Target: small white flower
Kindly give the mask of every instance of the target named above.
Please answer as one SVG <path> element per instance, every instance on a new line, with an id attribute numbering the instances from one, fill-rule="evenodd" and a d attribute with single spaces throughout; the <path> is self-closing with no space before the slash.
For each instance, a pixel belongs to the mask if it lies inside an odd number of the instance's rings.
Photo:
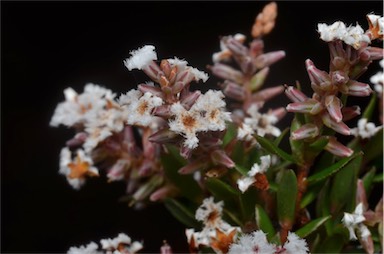
<path id="1" fill-rule="evenodd" d="M 238 186 L 240 190 L 244 193 L 252 184 L 256 182 L 256 177 L 255 179 L 256 174 L 261 173 L 265 173 L 270 166 L 271 164 L 271 158 L 270 154 L 265 156 L 260 156 L 261 164 L 255 163 L 252 167 L 250 171 L 248 171 L 248 175 L 240 178 L 237 181 Z"/>
<path id="2" fill-rule="evenodd" d="M 336 40 L 342 40 L 347 44 L 352 46 L 356 49 L 359 49 L 361 47 L 361 43 L 364 42 L 370 43 L 371 42 L 368 35 L 365 34 L 363 29 L 359 25 L 346 27 L 344 23 L 340 21 L 336 21 L 331 25 L 329 26 L 323 23 L 318 24 L 318 31 L 320 34 L 320 38 L 325 41 L 328 42 Z"/>
<path id="3" fill-rule="evenodd" d="M 83 245 L 79 247 L 70 247 L 70 248 L 67 252 L 67 254 L 100 254 L 104 252 L 98 251 L 97 252 L 98 246 L 95 242 L 91 242 L 86 246 Z"/>
<path id="4" fill-rule="evenodd" d="M 264 233 L 260 230 L 259 230 L 249 234 L 245 234 L 238 239 L 237 243 L 233 243 L 230 247 L 228 254 L 240 254 L 238 253 L 245 254 L 274 254 L 276 250 L 275 246 L 273 244 L 269 244 L 266 237 L 265 233 Z"/>
<path id="5" fill-rule="evenodd" d="M 318 24 L 318 31 L 320 34 L 320 38 L 324 41 L 329 42 L 337 39 L 342 40 L 347 32 L 346 29 L 346 27 L 344 23 L 340 21 L 337 21 L 332 24 L 333 25 L 328 26 L 327 24 L 321 23 Z"/>
<path id="6" fill-rule="evenodd" d="M 112 253 L 116 253 L 114 252 L 120 253 L 117 249 L 121 247 L 121 245 L 125 246 L 123 248 L 129 252 L 127 253 L 135 253 L 143 248 L 143 247 L 142 243 L 136 241 L 132 242 L 131 238 L 127 235 L 121 232 L 118 236 L 112 239 L 111 238 L 105 239 L 100 240 L 100 244 L 102 245 L 102 249 L 109 251 L 115 251 Z"/>
<path id="7" fill-rule="evenodd" d="M 112 135 L 112 132 L 107 128 L 90 126 L 90 127 L 85 128 L 85 131 L 89 134 L 86 139 L 83 145 L 84 150 L 88 153 L 90 153 L 93 149 L 97 147 L 98 144 L 106 139 Z"/>
<path id="8" fill-rule="evenodd" d="M 206 130 L 204 123 L 203 125 L 202 117 L 199 112 L 192 109 L 192 108 L 188 111 L 178 102 L 172 105 L 170 110 L 173 116 L 175 116 L 174 120 L 170 120 L 169 124 L 170 130 L 183 135 L 185 139 L 184 144 L 187 148 L 193 149 L 197 147 L 199 141 L 197 137 L 197 132 Z"/>
<path id="9" fill-rule="evenodd" d="M 366 227 L 362 222 L 366 220 L 363 214 L 363 203 L 359 203 L 356 207 L 353 213 L 348 213 L 344 212 L 344 216 L 342 220 L 342 221 L 344 225 L 349 231 L 350 236 L 350 240 L 356 240 L 357 238 L 355 233 L 355 229 L 359 229 L 361 233 L 363 233 L 362 237 L 367 238 L 370 234 L 369 230 Z"/>
<path id="10" fill-rule="evenodd" d="M 211 227 L 209 226 L 215 227 L 215 225 L 217 225 L 219 220 L 221 220 L 221 216 L 223 209 L 223 205 L 224 205 L 223 201 L 221 201 L 216 203 L 215 204 L 213 196 L 208 198 L 204 199 L 202 204 L 196 211 L 195 218 L 199 221 L 203 221 L 206 226 Z"/>
<path id="11" fill-rule="evenodd" d="M 347 44 L 352 46 L 356 49 L 358 49 L 361 47 L 361 43 L 364 42 L 370 43 L 371 42 L 369 36 L 365 34 L 363 29 L 358 24 L 355 26 L 350 26 L 347 28 L 347 32 L 343 38 L 343 41 Z"/>
<path id="12" fill-rule="evenodd" d="M 193 106 L 193 110 L 199 111 L 204 115 L 202 120 L 206 122 L 206 129 L 213 131 L 223 131 L 226 127 L 226 122 L 232 121 L 230 113 L 225 111 L 226 104 L 224 100 L 224 94 L 220 91 L 209 90 L 204 94 L 199 97 Z"/>
<path id="13" fill-rule="evenodd" d="M 85 182 L 85 176 L 98 176 L 99 173 L 97 168 L 93 166 L 93 162 L 91 158 L 84 153 L 81 149 L 77 150 L 76 157 L 72 160 L 72 155 L 69 149 L 66 147 L 61 150 L 60 157 L 60 166 L 59 173 L 66 176 L 68 182 L 74 189 L 78 190 Z"/>
<path id="14" fill-rule="evenodd" d="M 283 248 L 284 248 L 287 254 L 307 254 L 309 251 L 307 244 L 305 240 L 298 237 L 295 233 L 289 232 L 288 235 L 287 240 L 284 244 Z"/>
<path id="15" fill-rule="evenodd" d="M 113 100 L 115 95 L 109 90 L 97 85 L 90 83 L 86 84 L 83 94 L 78 94 L 71 88 L 64 89 L 64 93 L 66 100 L 58 104 L 52 117 L 50 122 L 50 126 L 58 127 L 61 124 L 66 126 L 71 127 L 77 124 L 84 125 L 93 119 L 97 118 L 98 112 L 104 109 L 107 104 L 107 102 Z"/>
<path id="16" fill-rule="evenodd" d="M 142 94 L 140 91 L 132 89 L 132 90 L 128 92 L 124 95 L 120 96 L 119 101 L 122 107 L 125 108 L 124 114 L 128 115 L 127 116 L 127 123 L 132 125 L 149 126 L 153 122 L 156 117 L 152 114 L 154 108 L 159 106 L 163 104 L 163 100 L 161 98 L 154 95 L 149 92 Z"/>
<path id="17" fill-rule="evenodd" d="M 378 27 L 378 33 L 379 35 L 383 35 L 384 25 L 384 18 L 378 15 L 372 14 L 368 14 L 367 17 L 369 21 L 374 27 Z"/>
<path id="18" fill-rule="evenodd" d="M 382 72 L 384 71 L 380 71 L 378 72 L 370 78 L 370 81 L 373 85 L 374 83 L 374 88 L 377 93 L 379 98 L 382 98 L 383 96 L 384 75 L 384 73 Z M 382 70 L 383 70 L 384 66 L 384 59 L 381 59 L 379 63 L 381 67 Z"/>
<path id="19" fill-rule="evenodd" d="M 262 136 L 262 137 L 268 134 L 272 135 L 276 137 L 280 135 L 281 133 L 280 129 L 273 125 L 278 122 L 278 118 L 274 115 L 270 113 L 263 114 L 259 112 L 259 109 L 257 105 L 252 105 L 247 111 L 247 113 L 252 117 L 247 117 L 244 119 L 244 123 L 248 125 L 255 131 L 257 135 Z"/>
<path id="20" fill-rule="evenodd" d="M 351 128 L 351 134 L 357 137 L 360 137 L 364 139 L 370 138 L 374 136 L 377 132 L 383 128 L 383 126 L 377 126 L 377 128 L 373 122 L 367 122 L 369 121 L 365 118 L 363 118 L 359 119 L 359 120 L 356 128 Z"/>
<path id="21" fill-rule="evenodd" d="M 142 68 L 146 66 L 150 63 L 155 60 L 157 60 L 157 55 L 155 51 L 155 47 L 151 45 L 146 45 L 141 48 L 134 50 L 130 52 L 131 56 L 131 57 L 126 59 L 124 62 L 125 66 L 129 69 L 127 70 L 137 69 L 141 70 Z"/>

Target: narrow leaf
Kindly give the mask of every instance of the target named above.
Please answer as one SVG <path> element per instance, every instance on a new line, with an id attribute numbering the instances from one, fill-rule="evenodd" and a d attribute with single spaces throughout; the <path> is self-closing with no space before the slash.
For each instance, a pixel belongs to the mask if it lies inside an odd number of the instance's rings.
<path id="1" fill-rule="evenodd" d="M 373 114 L 374 110 L 376 110 L 377 104 L 377 97 L 376 93 L 373 93 L 370 100 L 369 104 L 366 107 L 363 113 L 361 118 L 371 119 L 371 118 Z"/>
<path id="2" fill-rule="evenodd" d="M 279 145 L 283 139 L 289 131 L 290 130 L 288 127 L 284 129 L 280 135 L 280 136 L 275 139 L 273 143 L 274 143 L 275 146 L 279 146 Z"/>
<path id="3" fill-rule="evenodd" d="M 234 198 L 240 194 L 240 192 L 231 186 L 219 179 L 215 178 L 208 178 L 206 181 L 206 185 L 209 191 L 216 197 L 221 200 L 228 200 L 226 199 Z"/>
<path id="4" fill-rule="evenodd" d="M 330 215 L 313 220 L 295 232 L 299 237 L 304 238 L 315 231 L 325 222 L 330 218 L 332 217 Z"/>
<path id="5" fill-rule="evenodd" d="M 265 234 L 266 232 L 268 240 L 272 240 L 271 239 L 275 234 L 276 233 L 272 223 L 269 217 L 265 211 L 260 205 L 256 205 L 255 212 L 256 222 L 258 229 L 261 229 Z"/>
<path id="6" fill-rule="evenodd" d="M 164 201 L 166 208 L 170 211 L 172 215 L 182 223 L 189 227 L 198 227 L 199 225 L 198 221 L 195 218 L 193 213 L 189 210 L 182 204 L 176 200 L 172 198 L 166 198 Z"/>
<path id="7" fill-rule="evenodd" d="M 372 189 L 372 184 L 375 176 L 376 170 L 376 169 L 377 168 L 373 167 L 364 175 L 362 179 L 365 191 L 367 196 L 369 196 Z"/>
<path id="8" fill-rule="evenodd" d="M 309 177 L 307 179 L 308 184 L 311 185 L 318 182 L 323 180 L 331 176 L 336 173 L 341 169 L 347 165 L 348 163 L 354 159 L 359 156 L 361 157 L 362 155 L 362 153 L 357 153 L 353 155 L 352 156 L 341 159 L 337 162 L 331 166 L 325 169 L 324 169 L 317 173 L 312 175 Z"/>
<path id="9" fill-rule="evenodd" d="M 234 168 L 240 173 L 244 176 L 245 176 L 247 175 L 249 170 L 240 165 L 236 164 Z"/>
<path id="10" fill-rule="evenodd" d="M 298 190 L 297 187 L 297 179 L 295 174 L 293 170 L 287 170 L 283 172 L 283 174 L 280 183 L 278 187 L 277 196 L 277 209 L 279 221 L 280 225 L 290 225 L 294 222 L 295 210 L 296 199 Z"/>
<path id="11" fill-rule="evenodd" d="M 283 159 L 289 161 L 294 162 L 294 160 L 292 156 L 284 151 L 278 147 L 276 145 L 266 138 L 259 136 L 256 135 L 255 137 L 256 139 L 263 148 L 269 152 L 277 155 Z"/>
<path id="12" fill-rule="evenodd" d="M 375 175 L 373 179 L 373 181 L 374 183 L 383 182 L 383 181 L 384 176 L 382 172 L 381 174 Z"/>

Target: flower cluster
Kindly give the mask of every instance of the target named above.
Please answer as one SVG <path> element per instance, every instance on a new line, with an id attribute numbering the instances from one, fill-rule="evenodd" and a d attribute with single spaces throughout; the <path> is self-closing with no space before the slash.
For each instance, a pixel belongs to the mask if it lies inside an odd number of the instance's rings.
<path id="1" fill-rule="evenodd" d="M 285 57 L 285 51 L 264 52 L 264 37 L 271 33 L 276 23 L 277 3 L 271 2 L 257 15 L 251 31 L 251 40 L 239 33 L 220 37 L 220 50 L 212 55 L 212 64 L 207 66 L 208 71 L 220 80 L 216 89 L 208 89 L 205 93 L 193 88 L 194 83 L 209 81 L 208 73 L 188 65 L 188 61 L 176 57 L 159 60 L 154 45 L 147 45 L 132 51 L 124 63 L 129 71 L 136 69 L 144 72 L 150 80 L 118 96 L 102 86 L 88 83 L 81 94 L 70 88 L 64 90 L 65 101 L 58 104 L 49 125 L 55 127 L 62 125 L 74 129 L 75 134 L 61 151 L 59 171 L 73 188 L 79 190 L 89 177 L 106 176 L 108 182 L 123 181 L 127 184 L 126 199 L 136 210 L 160 201 L 179 220 L 186 225 L 185 235 L 191 253 L 261 253 L 282 254 L 349 251 L 362 247 L 368 254 L 383 250 L 383 204 L 382 193 L 375 193 L 374 186 L 382 183 L 383 88 L 384 74 L 381 70 L 367 81 L 363 81 L 363 75 L 377 60 L 383 68 L 383 48 L 373 45 L 383 40 L 384 17 L 371 13 L 366 16 L 368 25 L 366 30 L 358 24 L 346 26 L 341 20 L 329 25 L 322 23 L 316 27 L 320 39 L 328 44 L 330 55 L 329 70 L 319 70 L 309 58 L 305 64 L 313 94 L 306 96 L 299 81 L 294 87 L 286 84 L 265 87 L 274 64 Z M 71 248 L 67 253 L 136 253 L 143 248 L 142 242 L 134 242 L 124 233 L 115 238 L 101 240 L 102 252 L 94 241 L 85 246 Z M 266 104 L 279 96 L 286 96 L 293 102 L 267 109 Z M 281 130 L 278 122 L 291 112 L 294 116 L 290 126 Z M 349 98 L 369 98 L 369 105 L 349 105 Z M 171 247 L 166 243 L 159 249 L 162 254 L 172 253 Z M 372 198 L 376 202 L 374 210 L 370 204 Z"/>

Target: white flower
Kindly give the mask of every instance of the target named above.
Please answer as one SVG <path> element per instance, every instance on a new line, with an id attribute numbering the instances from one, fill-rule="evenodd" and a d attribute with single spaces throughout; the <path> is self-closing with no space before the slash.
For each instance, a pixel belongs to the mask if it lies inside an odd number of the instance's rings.
<path id="1" fill-rule="evenodd" d="M 352 214 L 344 212 L 344 216 L 342 220 L 342 221 L 344 225 L 349 231 L 350 236 L 350 240 L 356 240 L 357 238 L 355 233 L 355 229 L 359 229 L 361 236 L 365 241 L 370 235 L 370 233 L 367 227 L 362 223 L 366 220 L 363 214 L 363 203 L 359 203 Z"/>
<path id="2" fill-rule="evenodd" d="M 347 28 L 347 32 L 343 38 L 343 41 L 347 44 L 352 46 L 356 49 L 359 49 L 361 46 L 361 42 L 365 42 L 369 43 L 371 42 L 369 36 L 365 34 L 364 35 L 364 31 L 358 24 L 355 26 L 350 26 Z"/>
<path id="3" fill-rule="evenodd" d="M 105 239 L 100 240 L 100 244 L 102 245 L 102 249 L 110 251 L 118 251 L 118 248 L 122 245 L 124 246 L 124 250 L 127 250 L 129 254 L 130 253 L 135 253 L 143 248 L 143 247 L 142 243 L 136 241 L 132 242 L 131 238 L 127 235 L 121 232 L 118 236 L 112 239 L 111 238 Z"/>
<path id="4" fill-rule="evenodd" d="M 320 34 L 320 38 L 325 41 L 328 42 L 336 40 L 342 40 L 347 44 L 352 46 L 356 49 L 359 49 L 361 46 L 361 42 L 365 42 L 369 43 L 371 42 L 368 35 L 365 34 L 363 29 L 357 24 L 356 26 L 349 26 L 348 29 L 342 21 L 338 21 L 333 23 L 333 24 L 329 26 L 323 23 L 318 24 L 318 31 Z"/>
<path id="5" fill-rule="evenodd" d="M 221 201 L 216 203 L 215 204 L 213 196 L 208 198 L 204 199 L 202 205 L 196 210 L 195 217 L 198 221 L 203 221 L 206 227 L 210 227 L 212 228 L 217 226 L 221 220 L 221 217 L 224 203 Z"/>
<path id="6" fill-rule="evenodd" d="M 91 158 L 84 153 L 81 149 L 77 150 L 76 157 L 72 160 L 72 155 L 70 151 L 66 146 L 61 150 L 60 157 L 60 166 L 59 173 L 66 176 L 67 180 L 71 186 L 75 189 L 79 189 L 85 182 L 85 176 L 99 176 L 98 168 L 93 167 L 93 162 Z"/>
<path id="7" fill-rule="evenodd" d="M 155 60 L 157 60 L 157 55 L 155 51 L 155 47 L 151 45 L 146 45 L 136 50 L 130 51 L 131 57 L 126 59 L 124 62 L 125 66 L 129 69 L 127 70 L 137 69 L 141 70 L 142 68 L 146 66 L 150 63 Z"/>
<path id="8" fill-rule="evenodd" d="M 271 164 L 271 158 L 270 154 L 265 156 L 260 156 L 261 164 L 260 166 L 257 162 L 252 167 L 250 171 L 248 171 L 248 175 L 240 178 L 237 181 L 238 186 L 240 190 L 244 193 L 252 184 L 256 182 L 256 177 L 255 179 L 256 174 L 261 173 L 265 173 L 270 166 Z"/>
<path id="9" fill-rule="evenodd" d="M 383 126 L 377 126 L 377 128 L 373 122 L 367 122 L 369 121 L 365 118 L 363 118 L 359 119 L 359 120 L 356 128 L 351 128 L 351 134 L 357 137 L 360 137 L 364 139 L 370 138 L 374 136 L 378 131 L 382 129 Z"/>
<path id="10" fill-rule="evenodd" d="M 84 129 L 89 134 L 86 139 L 83 145 L 84 149 L 87 153 L 90 153 L 93 149 L 97 147 L 98 144 L 106 139 L 112 135 L 112 132 L 107 128 L 100 127 L 96 126 L 91 126 Z"/>
<path id="11" fill-rule="evenodd" d="M 295 233 L 289 232 L 288 235 L 287 240 L 284 244 L 283 248 L 284 248 L 287 254 L 307 254 L 309 251 L 307 244 L 305 240 L 298 237 Z"/>
<path id="12" fill-rule="evenodd" d="M 383 35 L 384 25 L 384 18 L 378 15 L 370 14 L 368 14 L 367 17 L 369 21 L 370 25 L 371 23 L 373 27 L 378 27 L 378 33 L 379 35 Z"/>
<path id="13" fill-rule="evenodd" d="M 50 126 L 58 127 L 61 124 L 66 126 L 71 127 L 77 124 L 83 125 L 92 120 L 93 119 L 97 118 L 97 114 L 107 105 L 108 100 L 113 100 L 114 94 L 109 90 L 94 84 L 89 83 L 85 86 L 83 94 L 78 94 L 71 88 L 64 89 L 65 101 L 58 104 L 52 117 L 50 122 Z"/>
<path id="14" fill-rule="evenodd" d="M 260 230 L 259 230 L 250 234 L 246 234 L 240 237 L 240 238 L 237 242 L 232 244 L 229 249 L 228 254 L 263 254 L 274 254 L 276 250 L 275 246 L 273 244 L 269 244 L 266 237 L 265 233 L 264 233 Z"/>
<path id="15" fill-rule="evenodd" d="M 382 98 L 383 92 L 384 79 L 384 75 L 383 71 L 380 71 L 378 72 L 370 78 L 370 81 L 373 85 L 374 83 L 374 88 L 380 98 Z M 384 59 L 381 59 L 379 63 L 382 70 L 384 67 Z"/>
<path id="16" fill-rule="evenodd" d="M 67 254 L 100 254 L 104 252 L 97 251 L 98 247 L 98 246 L 95 242 L 91 242 L 86 246 L 83 245 L 79 247 L 70 247 L 70 248 L 67 252 Z"/>
<path id="17" fill-rule="evenodd" d="M 232 121 L 231 117 L 229 112 L 224 111 L 226 104 L 224 100 L 224 94 L 220 91 L 209 90 L 198 98 L 193 106 L 193 110 L 200 111 L 203 115 L 203 121 L 207 122 L 206 129 L 213 131 L 223 131 L 226 127 L 226 121 Z"/>
<path id="18" fill-rule="evenodd" d="M 263 114 L 259 112 L 259 109 L 257 105 L 252 105 L 247 111 L 247 113 L 252 117 L 247 117 L 244 119 L 244 123 L 248 125 L 255 131 L 257 135 L 262 136 L 262 137 L 268 134 L 272 135 L 276 137 L 280 135 L 281 133 L 280 129 L 274 126 L 278 121 L 278 119 L 274 114 L 270 113 Z"/>
<path id="19" fill-rule="evenodd" d="M 184 144 L 187 148 L 193 149 L 197 147 L 199 141 L 197 137 L 197 132 L 206 130 L 204 123 L 203 125 L 202 117 L 199 112 L 192 109 L 192 108 L 188 111 L 178 102 L 172 105 L 170 110 L 173 116 L 175 116 L 174 120 L 170 120 L 169 124 L 170 130 L 183 135 L 185 139 Z"/>
<path id="20" fill-rule="evenodd" d="M 320 38 L 325 41 L 328 42 L 332 41 L 337 39 L 342 40 L 347 32 L 346 29 L 346 27 L 344 23 L 340 21 L 337 21 L 332 24 L 333 25 L 328 26 L 327 24 L 321 23 L 318 24 L 318 31 L 320 34 Z"/>
<path id="21" fill-rule="evenodd" d="M 149 126 L 153 122 L 156 117 L 152 114 L 153 109 L 163 104 L 163 100 L 161 98 L 154 95 L 149 92 L 147 92 L 143 95 L 140 91 L 132 89 L 124 95 L 120 95 L 119 102 L 122 107 L 125 108 L 124 114 L 128 115 L 127 116 L 127 123 L 132 125 Z"/>

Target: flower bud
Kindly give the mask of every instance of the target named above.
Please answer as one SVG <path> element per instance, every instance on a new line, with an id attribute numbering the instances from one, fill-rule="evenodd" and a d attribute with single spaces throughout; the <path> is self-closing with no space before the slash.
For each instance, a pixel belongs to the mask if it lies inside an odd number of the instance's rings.
<path id="1" fill-rule="evenodd" d="M 222 165 L 228 168 L 232 168 L 236 165 L 235 164 L 223 150 L 216 150 L 211 153 L 211 158 L 213 162 L 217 164 Z"/>
<path id="2" fill-rule="evenodd" d="M 313 138 L 318 136 L 319 134 L 319 130 L 317 126 L 313 124 L 309 123 L 302 126 L 298 129 L 291 133 L 291 138 L 294 140 L 299 140 L 309 138 Z"/>
<path id="3" fill-rule="evenodd" d="M 213 74 L 220 78 L 230 80 L 239 84 L 241 84 L 243 81 L 243 75 L 240 71 L 233 69 L 233 68 L 223 64 L 219 63 L 215 63 L 214 65 L 210 67 L 211 70 Z"/>
<path id="4" fill-rule="evenodd" d="M 334 95 L 329 95 L 325 97 L 325 104 L 327 108 L 329 114 L 332 118 L 334 120 L 338 123 L 341 122 L 343 117 L 341 111 L 342 104 L 339 98 Z"/>
<path id="5" fill-rule="evenodd" d="M 187 110 L 189 110 L 194 104 L 199 97 L 200 97 L 201 93 L 199 90 L 195 90 L 197 91 L 192 92 L 186 96 L 182 98 L 180 102 L 183 107 Z"/>
<path id="6" fill-rule="evenodd" d="M 285 93 L 290 100 L 294 102 L 303 102 L 307 100 L 309 98 L 306 95 L 299 90 L 295 88 L 292 86 L 286 86 L 285 89 Z"/>
<path id="7" fill-rule="evenodd" d="M 362 96 L 369 96 L 372 92 L 372 90 L 368 84 L 359 82 L 354 80 L 351 80 L 347 83 L 348 87 L 348 95 L 364 97 Z"/>
<path id="8" fill-rule="evenodd" d="M 337 141 L 335 137 L 330 137 L 328 142 L 324 149 L 337 156 L 344 157 L 348 157 L 352 155 L 353 154 L 353 150 L 345 146 L 339 142 Z"/>
<path id="9" fill-rule="evenodd" d="M 226 80 L 223 84 L 224 87 L 223 92 L 227 97 L 240 101 L 242 101 L 245 99 L 246 93 L 245 88 L 233 82 L 228 81 Z"/>
<path id="10" fill-rule="evenodd" d="M 254 61 L 255 66 L 259 69 L 261 69 L 269 66 L 275 63 L 285 57 L 285 51 L 281 50 L 280 51 L 276 51 L 263 54 L 257 57 L 256 58 Z"/>
<path id="11" fill-rule="evenodd" d="M 277 86 L 269 88 L 264 89 L 252 95 L 252 101 L 267 101 L 276 96 L 280 94 L 285 90 L 284 86 L 280 85 L 281 86 Z"/>

